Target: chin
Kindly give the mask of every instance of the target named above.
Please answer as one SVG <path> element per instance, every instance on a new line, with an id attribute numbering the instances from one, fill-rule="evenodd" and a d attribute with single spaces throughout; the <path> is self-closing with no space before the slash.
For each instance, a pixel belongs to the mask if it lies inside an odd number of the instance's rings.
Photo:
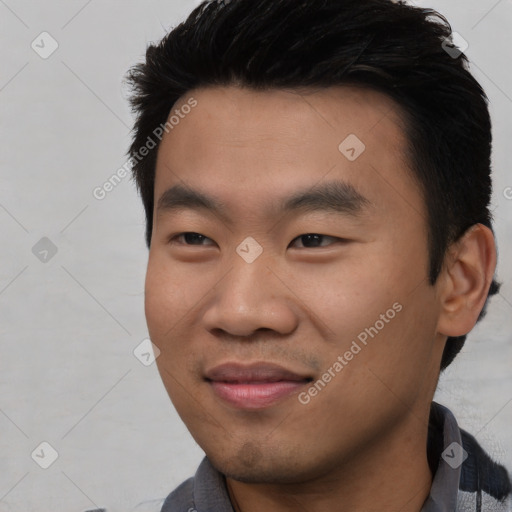
<path id="1" fill-rule="evenodd" d="M 266 450 L 260 444 L 250 441 L 237 448 L 230 456 L 225 453 L 207 453 L 208 458 L 213 466 L 220 472 L 229 478 L 240 482 L 254 484 L 295 484 L 305 482 L 311 475 L 313 468 L 299 470 L 300 462 L 292 455 L 282 453 L 274 448 Z"/>

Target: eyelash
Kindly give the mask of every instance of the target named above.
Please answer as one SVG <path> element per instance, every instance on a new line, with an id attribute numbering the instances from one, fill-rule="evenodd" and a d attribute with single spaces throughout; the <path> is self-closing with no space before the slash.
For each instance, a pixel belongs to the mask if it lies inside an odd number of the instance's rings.
<path id="1" fill-rule="evenodd" d="M 306 233 L 297 237 L 293 239 L 290 245 L 296 241 L 305 237 L 319 237 L 323 239 L 330 239 L 336 242 L 345 242 L 346 240 L 340 238 L 322 234 L 316 233 Z M 201 240 L 212 240 L 207 237 L 199 233 L 193 232 L 184 232 L 177 235 L 170 237 L 169 243 L 173 243 L 177 240 L 188 235 L 196 235 L 203 238 Z M 177 242 L 183 245 L 190 246 L 205 246 L 202 244 L 192 244 Z M 326 247 L 325 245 L 321 245 L 316 247 L 301 247 L 304 248 L 317 248 Z M 333 244 L 328 244 L 329 246 Z"/>

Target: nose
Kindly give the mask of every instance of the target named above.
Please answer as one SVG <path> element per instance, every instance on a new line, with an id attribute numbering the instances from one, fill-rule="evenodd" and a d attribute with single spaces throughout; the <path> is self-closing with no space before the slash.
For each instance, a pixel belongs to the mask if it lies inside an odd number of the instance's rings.
<path id="1" fill-rule="evenodd" d="M 295 330 L 298 324 L 298 310 L 294 308 L 293 294 L 286 285 L 286 277 L 278 275 L 269 265 L 269 261 L 262 258 L 252 263 L 247 263 L 243 260 L 235 261 L 234 266 L 215 288 L 215 291 L 208 304 L 203 318 L 206 328 L 211 332 L 219 329 L 231 335 L 241 337 L 249 337 L 259 329 L 265 329 L 274 331 L 280 334 L 290 334 Z"/>

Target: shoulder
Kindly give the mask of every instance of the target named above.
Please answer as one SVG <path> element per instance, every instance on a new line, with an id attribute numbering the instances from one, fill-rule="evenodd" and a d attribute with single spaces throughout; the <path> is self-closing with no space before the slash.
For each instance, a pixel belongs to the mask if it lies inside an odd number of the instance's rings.
<path id="1" fill-rule="evenodd" d="M 191 509 L 194 510 L 194 477 L 190 477 L 176 488 L 174 491 L 172 491 L 162 504 L 161 512 L 173 512 L 177 510 L 187 511 Z"/>
<path id="2" fill-rule="evenodd" d="M 430 416 L 427 452 L 429 456 L 429 465 L 434 476 L 431 491 L 422 512 L 444 510 L 510 512 L 512 487 L 510 477 L 506 468 L 497 462 L 484 450 L 475 437 L 459 427 L 455 418 L 449 409 L 433 402 Z M 445 508 L 438 508 L 440 503 Z"/>
<path id="3" fill-rule="evenodd" d="M 165 499 L 156 499 L 152 500 L 148 500 L 140 503 L 133 508 L 130 508 L 128 512 L 161 512 Z M 83 512 L 110 512 L 109 508 L 99 508 L 97 509 L 89 509 Z"/>
<path id="4" fill-rule="evenodd" d="M 509 473 L 505 467 L 492 459 L 484 450 L 473 436 L 461 428 L 461 437 L 464 450 L 467 455 L 462 465 L 460 488 L 461 492 L 476 493 L 483 493 L 500 502 L 504 502 L 509 499 L 512 493 L 512 485 Z"/>
<path id="5" fill-rule="evenodd" d="M 194 476 L 185 481 L 169 494 L 162 507 L 161 512 L 195 512 L 200 511 L 233 512 L 225 482 L 225 477 L 219 471 L 215 469 L 205 455 Z"/>

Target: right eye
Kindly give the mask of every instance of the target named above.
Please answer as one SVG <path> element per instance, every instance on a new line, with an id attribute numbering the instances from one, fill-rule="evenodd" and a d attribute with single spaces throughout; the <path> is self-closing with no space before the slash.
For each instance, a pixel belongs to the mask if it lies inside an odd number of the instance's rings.
<path id="1" fill-rule="evenodd" d="M 203 242 L 207 240 L 213 241 L 207 237 L 201 234 L 194 232 L 185 232 L 175 235 L 169 238 L 169 243 L 173 243 L 175 242 L 182 245 L 191 245 L 198 246 L 205 245 Z M 213 245 L 211 244 L 205 244 L 208 245 Z"/>

